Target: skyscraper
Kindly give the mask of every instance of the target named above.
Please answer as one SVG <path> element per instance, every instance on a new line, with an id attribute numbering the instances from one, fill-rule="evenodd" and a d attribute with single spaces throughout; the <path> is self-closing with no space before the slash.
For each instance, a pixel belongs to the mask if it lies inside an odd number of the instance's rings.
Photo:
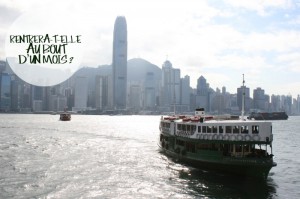
<path id="1" fill-rule="evenodd" d="M 11 76 L 9 74 L 5 73 L 0 73 L 0 110 L 5 111 L 9 111 L 11 106 Z"/>
<path id="2" fill-rule="evenodd" d="M 116 109 L 126 109 L 126 105 L 127 85 L 127 27 L 126 20 L 124 16 L 118 16 L 116 19 L 114 27 L 113 46 L 113 59 L 112 63 L 113 89 L 113 107 Z"/>
<path id="3" fill-rule="evenodd" d="M 175 106 L 180 104 L 180 69 L 173 68 L 171 62 L 167 60 L 163 63 L 162 68 L 162 83 L 161 94 L 162 98 L 161 101 L 161 105 L 163 109 L 163 111 L 171 111 L 175 109 Z"/>

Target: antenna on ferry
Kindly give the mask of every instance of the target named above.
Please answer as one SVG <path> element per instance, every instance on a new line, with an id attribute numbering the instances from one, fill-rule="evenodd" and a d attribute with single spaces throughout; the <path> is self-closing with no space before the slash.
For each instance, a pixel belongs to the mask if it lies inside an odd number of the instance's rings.
<path id="1" fill-rule="evenodd" d="M 242 112 L 241 119 L 244 120 L 244 115 L 245 109 L 244 111 L 245 101 L 245 85 L 244 87 L 245 82 L 244 77 L 244 73 L 243 76 L 243 80 L 242 84 L 243 82 L 242 91 Z"/>

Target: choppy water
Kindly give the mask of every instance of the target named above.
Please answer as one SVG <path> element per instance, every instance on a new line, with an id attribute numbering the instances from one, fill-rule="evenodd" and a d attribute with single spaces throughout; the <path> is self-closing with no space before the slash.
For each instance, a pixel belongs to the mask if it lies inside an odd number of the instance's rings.
<path id="1" fill-rule="evenodd" d="M 299 153 L 300 133 L 300 117 L 291 117 L 286 121 L 274 121 L 273 126 L 274 140 L 273 147 L 274 157 L 279 166 L 272 169 L 266 182 L 257 182 L 247 179 L 242 179 L 226 175 L 200 170 L 183 165 L 172 160 L 159 153 L 157 143 L 159 131 L 159 116 L 95 116 L 73 115 L 71 122 L 64 122 L 58 121 L 59 115 L 24 115 L 2 114 L 0 118 L 0 198 L 300 198 L 300 157 Z"/>

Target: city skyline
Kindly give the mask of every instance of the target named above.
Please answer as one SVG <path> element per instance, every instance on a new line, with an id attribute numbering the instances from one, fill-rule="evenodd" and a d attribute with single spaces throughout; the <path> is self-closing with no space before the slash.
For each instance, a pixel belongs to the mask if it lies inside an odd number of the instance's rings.
<path id="1" fill-rule="evenodd" d="M 300 71 L 298 52 L 300 48 L 299 36 L 300 32 L 299 2 L 291 0 L 263 1 L 191 1 L 115 1 L 75 1 L 56 1 L 40 2 L 33 0 L 25 2 L 17 1 L 0 1 L 1 18 L 0 37 L 0 43 L 3 47 L 4 39 L 7 30 L 17 17 L 29 9 L 33 12 L 37 11 L 37 18 L 40 9 L 47 7 L 49 11 L 57 10 L 58 19 L 65 15 L 76 16 L 76 23 L 86 30 L 85 39 L 85 50 L 83 66 L 97 67 L 98 65 L 111 64 L 112 56 L 112 39 L 113 22 L 116 16 L 121 15 L 125 16 L 128 22 L 128 30 L 132 33 L 128 35 L 128 59 L 139 57 L 146 59 L 160 67 L 162 62 L 168 57 L 176 68 L 180 69 L 182 74 L 190 75 L 191 86 L 195 87 L 199 75 L 204 75 L 210 82 L 212 88 L 221 88 L 224 84 L 231 93 L 235 91 L 236 85 L 240 85 L 240 74 L 245 74 L 248 87 L 255 88 L 261 86 L 265 89 L 266 93 L 272 93 L 276 95 L 291 95 L 295 97 L 300 93 L 300 82 L 298 78 Z M 5 50 L 0 48 L 0 59 L 5 60 Z"/>

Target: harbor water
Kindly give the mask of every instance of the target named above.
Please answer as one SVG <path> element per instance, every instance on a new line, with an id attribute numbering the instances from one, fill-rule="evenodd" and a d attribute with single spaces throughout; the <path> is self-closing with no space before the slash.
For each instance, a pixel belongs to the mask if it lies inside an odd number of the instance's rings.
<path id="1" fill-rule="evenodd" d="M 197 169 L 180 163 L 161 154 L 157 145 L 159 134 L 159 124 L 160 116 L 108 116 L 72 115 L 72 121 L 59 121 L 59 115 L 13 114 L 0 114 L 0 198 L 116 198 L 286 198 L 293 199 L 300 198 L 300 150 L 298 145 L 300 141 L 300 117 L 292 117 L 284 121 L 273 121 L 273 132 L 274 136 L 273 147 L 274 159 L 277 164 L 271 171 L 266 181 L 259 181 L 231 176 L 230 175 Z"/>

